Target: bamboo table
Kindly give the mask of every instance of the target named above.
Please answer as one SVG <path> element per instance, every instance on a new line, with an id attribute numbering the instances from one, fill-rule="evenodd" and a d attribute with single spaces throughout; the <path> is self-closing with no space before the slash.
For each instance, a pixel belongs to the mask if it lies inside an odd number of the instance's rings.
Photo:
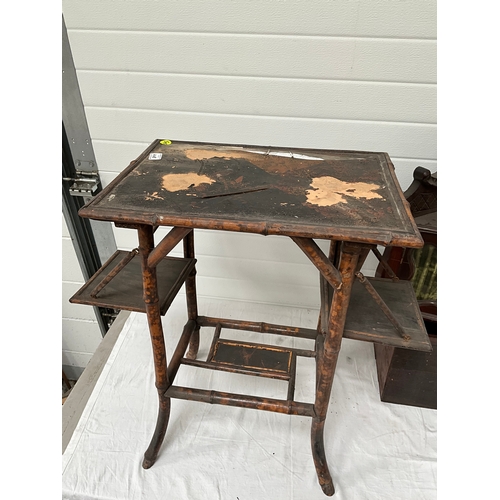
<path id="1" fill-rule="evenodd" d="M 151 442 L 144 456 L 143 467 L 147 469 L 154 464 L 167 429 L 171 398 L 176 398 L 312 417 L 311 433 L 312 454 L 320 485 L 326 495 L 334 495 L 334 488 L 324 451 L 323 432 L 337 359 L 343 337 L 426 351 L 431 348 L 411 284 L 397 279 L 366 278 L 359 272 L 369 251 L 380 257 L 377 246 L 421 247 L 423 243 L 394 174 L 394 168 L 387 153 L 322 150 L 307 150 L 176 142 L 156 140 L 109 185 L 79 211 L 82 217 L 115 222 L 116 226 L 138 230 L 139 247 L 131 252 L 117 251 L 73 297 L 70 302 L 146 313 L 152 342 L 159 410 L 157 422 Z M 194 228 L 287 236 L 304 252 L 320 273 L 321 307 L 317 330 L 199 315 L 196 297 Z M 265 398 L 173 385 L 180 364 L 289 381 L 287 395 L 283 399 Z M 189 317 L 168 364 L 161 319 L 178 291 L 185 284 Z M 308 350 L 220 339 L 222 328 L 270 333 L 314 340 L 314 347 Z M 296 356 L 314 357 L 316 362 L 316 390 L 314 404 L 294 400 Z M 214 327 L 214 337 L 206 360 L 197 359 L 200 327 Z M 155 247 L 154 232 L 160 225 L 173 228 Z M 166 256 L 183 239 L 184 259 Z M 330 240 L 329 256 L 325 254 L 313 239 Z"/>

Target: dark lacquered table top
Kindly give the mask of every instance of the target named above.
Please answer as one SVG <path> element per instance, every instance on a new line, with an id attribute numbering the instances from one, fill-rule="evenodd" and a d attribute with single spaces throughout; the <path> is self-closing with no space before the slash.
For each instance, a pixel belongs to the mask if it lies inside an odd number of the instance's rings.
<path id="1" fill-rule="evenodd" d="M 391 161 L 387 153 L 228 145 L 155 140 L 149 148 L 132 163 L 100 193 L 80 210 L 80 216 L 110 221 L 123 225 L 143 224 L 165 226 L 176 226 L 331 239 L 411 247 L 420 247 L 422 241 L 396 178 Z"/>

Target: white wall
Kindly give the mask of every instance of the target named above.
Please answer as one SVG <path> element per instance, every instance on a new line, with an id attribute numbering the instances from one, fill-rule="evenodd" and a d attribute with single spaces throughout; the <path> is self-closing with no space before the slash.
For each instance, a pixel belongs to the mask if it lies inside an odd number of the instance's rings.
<path id="1" fill-rule="evenodd" d="M 223 0 L 143 1 L 63 0 L 63 10 L 97 161 L 105 186 L 157 137 L 177 140 L 301 147 L 386 151 L 392 157 L 402 189 L 410 185 L 414 168 L 420 165 L 436 171 L 436 0 Z M 312 308 L 318 307 L 318 275 L 305 256 L 291 242 L 275 237 L 226 233 L 216 236 L 209 231 L 199 231 L 195 236 L 197 242 L 199 292 L 203 295 Z M 136 235 L 128 230 L 114 229 L 118 248 L 129 249 L 137 245 Z M 373 272 L 376 264 L 372 258 L 364 268 L 367 273 Z M 68 281 L 62 287 L 71 288 Z"/>
<path id="2" fill-rule="evenodd" d="M 67 226 L 63 216 L 62 219 L 62 362 L 65 372 L 70 379 L 76 379 L 80 374 L 89 361 L 102 339 L 102 335 L 93 308 L 86 306 L 69 303 L 70 297 L 84 284 L 84 280 Z"/>

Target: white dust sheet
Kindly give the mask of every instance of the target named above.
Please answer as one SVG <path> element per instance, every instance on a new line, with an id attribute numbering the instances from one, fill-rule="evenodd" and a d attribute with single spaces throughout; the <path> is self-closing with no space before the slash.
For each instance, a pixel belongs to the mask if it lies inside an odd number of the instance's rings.
<path id="1" fill-rule="evenodd" d="M 173 399 L 167 433 L 155 465 L 147 471 L 141 468 L 142 458 L 153 432 L 157 414 L 157 394 L 154 384 L 152 352 L 145 314 L 132 313 L 125 326 L 98 381 L 63 457 L 62 480 L 63 499 L 80 500 L 183 500 L 265 500 L 326 499 L 318 483 L 310 448 L 310 418 L 262 411 Z M 430 500 L 436 498 L 437 411 L 380 402 L 373 345 L 344 338 L 337 366 L 325 429 L 325 448 L 336 491 L 334 500 Z M 286 382 L 183 366 L 174 383 L 180 385 L 286 399 Z M 317 322 L 317 311 L 200 299 L 199 314 L 314 328 Z M 186 320 L 186 307 L 182 295 L 177 297 L 163 321 L 169 357 L 173 351 Z M 223 329 L 221 337 L 307 348 L 313 348 L 313 341 Z M 295 400 L 313 403 L 314 359 L 299 358 Z M 205 359 L 210 345 L 213 329 L 202 328 L 199 359 Z"/>

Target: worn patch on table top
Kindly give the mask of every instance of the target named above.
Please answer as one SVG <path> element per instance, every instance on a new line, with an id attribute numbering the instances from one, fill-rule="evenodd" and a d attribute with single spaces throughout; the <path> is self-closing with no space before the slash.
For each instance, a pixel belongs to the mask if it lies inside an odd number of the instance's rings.
<path id="1" fill-rule="evenodd" d="M 246 151 L 241 151 L 233 150 L 227 151 L 215 150 L 193 149 L 187 149 L 184 153 L 186 157 L 192 160 L 205 160 L 213 158 L 234 159 L 238 158 L 249 159 L 254 158 L 254 153 Z"/>
<path id="2" fill-rule="evenodd" d="M 208 160 L 218 158 L 226 160 L 237 159 L 244 159 L 265 171 L 273 173 L 283 173 L 292 170 L 296 170 L 316 164 L 319 160 L 324 160 L 319 158 L 301 155 L 294 156 L 290 153 L 284 152 L 272 152 L 244 150 L 218 150 L 196 149 L 187 149 L 183 152 L 187 158 L 191 160 Z M 289 159 L 293 158 L 292 163 Z"/>
<path id="3" fill-rule="evenodd" d="M 205 175 L 199 175 L 196 173 L 182 173 L 180 174 L 167 174 L 163 176 L 162 187 L 168 191 L 173 192 L 184 190 L 186 190 L 191 187 L 196 187 L 203 183 L 211 184 L 216 181 Z"/>
<path id="4" fill-rule="evenodd" d="M 313 189 L 306 191 L 307 201 L 311 204 L 319 206 L 331 206 L 340 203 L 347 203 L 347 196 L 358 199 L 363 198 L 368 199 L 383 198 L 377 192 L 373 192 L 381 188 L 378 184 L 359 182 L 345 182 L 330 176 L 312 178 L 311 186 Z"/>
<path id="5" fill-rule="evenodd" d="M 237 151 L 239 150 L 230 150 L 225 153 L 219 150 L 188 149 L 184 152 L 188 158 L 194 160 L 210 159 L 216 157 L 221 157 L 225 159 L 238 158 L 244 158 L 248 159 L 252 155 L 257 154 L 267 156 L 273 156 L 297 159 L 313 161 L 324 161 L 324 158 L 310 156 L 297 153 L 293 154 L 292 152 L 282 151 L 269 151 L 247 150 Z"/>

